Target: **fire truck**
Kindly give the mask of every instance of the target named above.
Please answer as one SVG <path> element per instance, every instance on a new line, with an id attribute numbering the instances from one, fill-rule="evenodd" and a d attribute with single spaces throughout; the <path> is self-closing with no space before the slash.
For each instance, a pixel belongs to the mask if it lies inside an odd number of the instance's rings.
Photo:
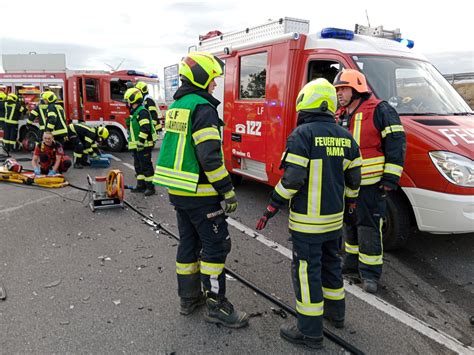
<path id="1" fill-rule="evenodd" d="M 39 131 L 37 127 L 27 130 L 26 125 L 26 117 L 39 101 L 41 92 L 48 90 L 53 91 L 64 108 L 68 122 L 83 120 L 90 126 L 105 125 L 111 133 L 106 143 L 109 150 L 116 152 L 123 150 L 126 146 L 127 140 L 127 131 L 124 120 L 130 115 L 123 97 L 129 82 L 143 81 L 147 83 L 150 94 L 157 102 L 161 102 L 160 83 L 157 75 L 145 73 L 133 70 L 123 70 L 110 72 L 104 71 L 72 70 L 66 69 L 65 54 L 35 54 L 19 55 L 3 55 L 2 59 L 5 73 L 0 73 L 0 90 L 9 93 L 16 93 L 25 104 L 28 110 L 19 122 L 19 140 L 26 138 L 36 139 Z"/>
<path id="2" fill-rule="evenodd" d="M 225 123 L 223 134 L 225 164 L 237 183 L 243 177 L 253 179 L 272 186 L 276 185 L 282 175 L 279 168 L 287 137 L 296 126 L 295 100 L 299 91 L 307 82 L 322 76 L 331 82 L 341 69 L 350 68 L 362 71 L 367 78 L 371 90 L 377 97 L 390 103 L 400 115 L 407 137 L 406 161 L 399 189 L 389 194 L 387 216 L 383 228 L 385 250 L 395 249 L 404 246 L 415 225 L 421 231 L 433 233 L 466 233 L 474 231 L 474 120 L 472 110 L 455 90 L 426 58 L 412 49 L 414 42 L 401 37 L 400 30 L 387 31 L 382 27 L 356 26 L 355 31 L 335 28 L 324 28 L 316 33 L 309 33 L 309 21 L 290 18 L 284 18 L 254 27 L 226 34 L 214 31 L 200 38 L 198 45 L 190 47 L 190 51 L 207 51 L 219 56 L 226 63 L 224 75 L 220 78 L 214 95 L 221 101 L 220 114 Z"/>

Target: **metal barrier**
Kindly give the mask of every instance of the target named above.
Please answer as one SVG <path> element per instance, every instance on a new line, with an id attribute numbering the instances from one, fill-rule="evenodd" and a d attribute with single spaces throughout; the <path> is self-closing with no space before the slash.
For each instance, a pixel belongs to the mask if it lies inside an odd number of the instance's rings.
<path id="1" fill-rule="evenodd" d="M 469 72 L 471 73 L 467 73 L 447 74 L 442 75 L 452 84 L 458 81 L 474 81 L 474 72 Z"/>

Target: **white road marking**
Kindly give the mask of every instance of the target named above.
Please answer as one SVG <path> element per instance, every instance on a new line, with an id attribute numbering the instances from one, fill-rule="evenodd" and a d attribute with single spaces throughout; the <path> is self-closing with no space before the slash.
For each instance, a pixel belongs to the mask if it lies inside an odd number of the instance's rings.
<path id="1" fill-rule="evenodd" d="M 428 324 L 385 301 L 371 294 L 367 293 L 357 286 L 349 284 L 350 283 L 344 280 L 344 286 L 346 291 L 368 304 L 373 306 L 397 320 L 451 350 L 459 354 L 473 354 L 474 348 L 463 344 L 453 337 L 441 331 L 434 328 Z M 285 247 L 269 239 L 263 235 L 244 225 L 231 217 L 227 217 L 228 224 L 275 250 L 289 259 L 292 260 L 292 251 Z"/>
<path id="2" fill-rule="evenodd" d="M 110 153 L 111 158 L 116 161 L 123 161 L 121 159 L 111 154 Z"/>
<path id="3" fill-rule="evenodd" d="M 395 319 L 451 350 L 461 354 L 473 354 L 474 348 L 463 344 L 453 337 L 441 331 L 434 328 L 428 324 L 398 308 L 375 296 L 367 293 L 357 286 L 349 284 L 345 279 L 344 286 L 346 291 L 354 296 L 371 305 Z M 273 249 L 291 260 L 292 258 L 292 251 L 285 247 L 271 240 L 259 233 L 230 217 L 227 217 L 228 224 L 250 236 L 265 245 Z M 131 164 L 125 163 L 121 163 L 133 170 L 135 169 Z"/>
<path id="4" fill-rule="evenodd" d="M 3 213 L 7 213 L 21 209 L 29 205 L 36 204 L 40 202 L 54 198 L 61 198 L 61 196 L 57 195 L 49 195 L 35 200 L 29 201 L 17 206 L 13 207 L 6 208 L 2 210 L 0 210 L 0 214 Z M 61 194 L 62 195 L 68 195 L 73 193 L 77 191 L 76 190 L 72 190 Z"/>
<path id="5" fill-rule="evenodd" d="M 122 163 L 124 165 L 132 170 L 135 170 L 134 166 L 128 163 L 124 163 L 126 162 Z"/>

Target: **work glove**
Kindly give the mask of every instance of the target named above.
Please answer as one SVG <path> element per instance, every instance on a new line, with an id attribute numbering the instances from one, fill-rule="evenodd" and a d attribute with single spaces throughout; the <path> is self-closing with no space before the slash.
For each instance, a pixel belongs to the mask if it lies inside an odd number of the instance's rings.
<path id="1" fill-rule="evenodd" d="M 37 175 L 41 175 L 41 168 L 39 167 L 35 167 L 34 170 L 34 174 Z"/>
<path id="2" fill-rule="evenodd" d="M 226 213 L 230 213 L 234 212 L 237 208 L 238 204 L 236 196 L 234 190 L 232 190 L 224 194 L 225 209 L 224 207 L 224 209 Z"/>
<path id="3" fill-rule="evenodd" d="M 51 170 L 48 172 L 48 176 L 52 176 L 58 174 L 55 170 Z"/>
<path id="4" fill-rule="evenodd" d="M 353 226 L 357 224 L 356 204 L 355 202 L 350 202 L 352 203 L 346 203 L 344 212 L 343 221 L 348 225 Z"/>
<path id="5" fill-rule="evenodd" d="M 266 209 L 262 216 L 259 220 L 256 227 L 257 230 L 263 230 L 265 227 L 269 219 L 273 217 L 279 210 L 278 208 L 274 207 L 270 204 L 266 207 Z"/>

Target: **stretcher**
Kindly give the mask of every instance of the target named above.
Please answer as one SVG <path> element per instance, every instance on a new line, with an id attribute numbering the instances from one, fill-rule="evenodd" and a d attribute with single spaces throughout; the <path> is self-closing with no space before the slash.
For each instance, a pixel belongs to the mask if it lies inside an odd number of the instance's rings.
<path id="1" fill-rule="evenodd" d="M 46 175 L 36 175 L 32 172 L 22 171 L 17 172 L 15 171 L 10 171 L 6 165 L 2 165 L 0 168 L 0 182 L 6 182 L 40 186 L 41 187 L 54 188 L 58 188 L 63 187 L 69 185 L 62 174 L 58 174 L 50 176 Z"/>

